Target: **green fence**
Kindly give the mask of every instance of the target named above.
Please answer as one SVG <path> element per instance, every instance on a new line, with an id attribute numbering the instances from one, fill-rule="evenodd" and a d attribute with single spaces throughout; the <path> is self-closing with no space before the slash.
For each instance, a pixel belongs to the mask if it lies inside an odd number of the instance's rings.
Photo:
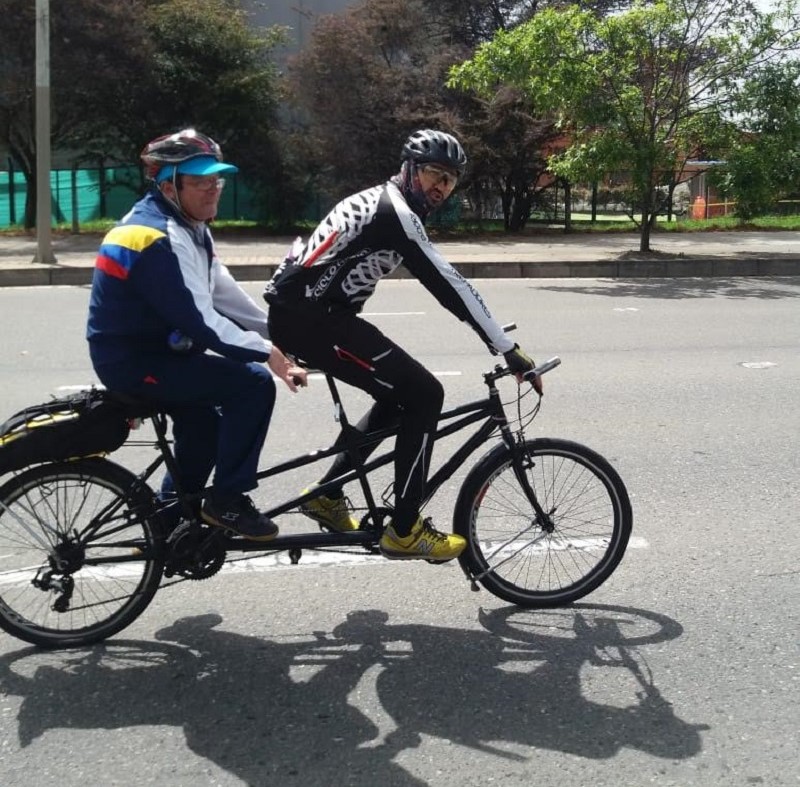
<path id="1" fill-rule="evenodd" d="M 72 226 L 74 215 L 79 226 L 100 219 L 118 219 L 125 215 L 142 192 L 144 187 L 138 167 L 118 167 L 101 169 L 53 170 L 50 175 L 53 223 Z M 265 221 L 264 210 L 251 191 L 238 175 L 226 176 L 226 185 L 222 192 L 217 219 L 236 220 Z M 23 224 L 27 187 L 23 174 L 17 170 L 0 171 L 0 229 Z M 452 199 L 430 217 L 429 226 L 442 228 L 455 226 L 460 219 L 462 208 L 460 199 Z M 325 202 L 313 195 L 298 218 L 317 222 L 328 211 Z"/>
<path id="2" fill-rule="evenodd" d="M 128 211 L 141 192 L 142 186 L 140 173 L 137 167 L 120 167 L 104 169 L 53 170 L 50 174 L 53 223 L 72 225 L 75 216 L 79 225 L 91 221 L 104 218 L 119 219 Z M 23 174 L 17 171 L 0 171 L 0 228 L 23 224 L 27 187 Z M 226 185 L 221 197 L 218 218 L 226 220 L 239 219 L 256 220 L 259 216 L 259 210 L 252 194 L 236 175 L 226 178 Z"/>

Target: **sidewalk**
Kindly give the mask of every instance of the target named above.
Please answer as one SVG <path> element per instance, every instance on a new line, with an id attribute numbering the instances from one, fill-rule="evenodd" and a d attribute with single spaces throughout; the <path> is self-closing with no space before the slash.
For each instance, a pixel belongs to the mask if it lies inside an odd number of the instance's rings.
<path id="1" fill-rule="evenodd" d="M 436 247 L 467 278 L 571 278 L 716 277 L 743 276 L 800 276 L 800 232 L 732 232 L 656 233 L 651 240 L 652 253 L 644 255 L 638 252 L 638 236 L 633 233 L 562 235 L 548 233 L 524 238 L 436 242 Z M 54 237 L 53 250 L 57 261 L 54 266 L 32 263 L 36 252 L 36 237 L 0 237 L 0 286 L 83 285 L 90 283 L 94 261 L 101 238 L 97 235 L 67 235 Z M 218 254 L 239 281 L 264 281 L 271 276 L 291 243 L 291 238 L 227 238 L 217 237 Z"/>

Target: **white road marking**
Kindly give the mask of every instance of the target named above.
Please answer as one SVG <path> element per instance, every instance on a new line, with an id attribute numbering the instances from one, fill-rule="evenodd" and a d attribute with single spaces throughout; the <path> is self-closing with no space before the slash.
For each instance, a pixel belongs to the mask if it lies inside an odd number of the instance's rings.
<path id="1" fill-rule="evenodd" d="M 312 568 L 336 566 L 355 566 L 368 564 L 389 566 L 397 563 L 386 559 L 378 554 L 366 554 L 362 552 L 330 552 L 305 549 L 298 564 L 292 564 L 287 553 L 281 552 L 241 559 L 235 558 L 224 565 L 219 573 L 247 573 L 302 568 Z M 75 575 L 76 580 L 88 580 L 107 581 L 141 577 L 142 565 L 138 563 L 118 564 L 102 567 L 85 567 Z M 575 539 L 555 545 L 551 544 L 549 549 L 591 551 L 604 547 L 607 541 L 603 539 Z M 36 569 L 30 568 L 26 570 L 11 571 L 0 573 L 0 586 L 29 583 Z M 628 549 L 645 549 L 650 546 L 645 538 L 633 536 L 629 541 Z M 507 545 L 502 551 L 511 550 L 513 545 Z M 484 544 L 484 548 L 488 553 L 490 544 Z"/>
<path id="2" fill-rule="evenodd" d="M 755 362 L 741 362 L 740 365 L 745 368 L 750 369 L 756 369 L 756 370 L 769 368 L 776 367 L 777 363 L 772 362 L 768 361 L 759 361 Z"/>

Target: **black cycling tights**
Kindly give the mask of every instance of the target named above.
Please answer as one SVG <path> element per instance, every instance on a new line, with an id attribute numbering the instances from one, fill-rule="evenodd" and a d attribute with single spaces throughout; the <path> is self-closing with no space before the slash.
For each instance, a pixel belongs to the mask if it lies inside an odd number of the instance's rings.
<path id="1" fill-rule="evenodd" d="M 302 360 L 311 367 L 325 371 L 337 379 L 367 392 L 377 401 L 355 427 L 360 432 L 387 427 L 399 421 L 400 428 L 396 439 L 394 528 L 399 535 L 406 535 L 417 518 L 430 464 L 434 435 L 443 404 L 444 392 L 438 380 L 419 363 L 367 321 L 353 315 L 316 315 L 310 318 L 307 313 L 271 306 L 269 313 L 270 336 L 278 347 Z M 351 469 L 351 461 L 347 453 L 340 453 L 321 481 L 325 482 Z M 366 458 L 378 446 L 377 442 L 363 453 Z M 341 434 L 334 445 L 345 445 Z"/>

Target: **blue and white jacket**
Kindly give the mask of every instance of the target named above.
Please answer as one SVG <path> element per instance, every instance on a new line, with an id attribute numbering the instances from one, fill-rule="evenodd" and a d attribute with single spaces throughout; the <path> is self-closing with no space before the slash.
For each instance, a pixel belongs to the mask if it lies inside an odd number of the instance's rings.
<path id="1" fill-rule="evenodd" d="M 105 236 L 96 259 L 89 309 L 87 337 L 94 366 L 121 363 L 144 354 L 170 353 L 169 338 L 176 331 L 191 339 L 194 351 L 210 350 L 222 356 L 241 361 L 266 361 L 272 349 L 267 330 L 267 314 L 240 287 L 216 256 L 211 232 L 205 224 L 193 226 L 182 219 L 176 209 L 154 188 Z"/>

